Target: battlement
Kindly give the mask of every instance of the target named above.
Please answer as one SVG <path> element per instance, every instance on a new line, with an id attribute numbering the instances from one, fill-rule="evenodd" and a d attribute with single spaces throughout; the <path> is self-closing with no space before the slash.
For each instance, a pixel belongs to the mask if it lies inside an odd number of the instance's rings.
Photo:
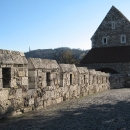
<path id="1" fill-rule="evenodd" d="M 0 115 L 3 116 L 20 114 L 21 113 L 43 108 L 50 105 L 54 105 L 61 102 L 75 98 L 80 98 L 78 97 L 83 96 L 110 89 L 110 85 L 109 78 L 110 75 L 102 72 L 88 69 L 85 67 L 77 67 L 73 64 L 59 64 L 54 60 L 36 58 L 32 58 L 26 59 L 23 53 L 19 52 L 3 50 L 0 50 L 0 86 Z"/>

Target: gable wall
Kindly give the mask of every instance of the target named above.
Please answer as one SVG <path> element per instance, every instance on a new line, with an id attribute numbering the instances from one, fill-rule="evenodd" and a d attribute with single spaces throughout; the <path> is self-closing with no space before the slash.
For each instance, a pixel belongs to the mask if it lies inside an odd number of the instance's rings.
<path id="1" fill-rule="evenodd" d="M 112 7 L 100 25 L 96 31 L 91 39 L 92 41 L 92 45 L 93 49 L 95 47 L 102 47 L 119 46 L 123 46 L 130 45 L 130 22 L 124 17 L 120 11 L 119 11 L 114 7 Z M 126 35 L 126 43 L 121 43 L 121 35 Z M 102 42 L 102 38 L 104 37 L 107 37 L 107 44 L 103 44 Z M 115 29 L 112 29 L 112 22 L 115 22 Z"/>

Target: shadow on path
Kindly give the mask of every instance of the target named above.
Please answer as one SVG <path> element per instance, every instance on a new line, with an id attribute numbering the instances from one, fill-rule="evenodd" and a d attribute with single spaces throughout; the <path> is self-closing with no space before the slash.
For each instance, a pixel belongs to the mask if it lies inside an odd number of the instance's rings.
<path id="1" fill-rule="evenodd" d="M 72 109 L 59 110 L 55 112 L 55 114 L 46 115 L 46 113 L 44 116 L 44 112 L 43 110 L 43 114 L 38 114 L 30 116 L 13 118 L 3 121 L 1 121 L 0 128 L 0 130 L 130 130 L 130 102 L 121 101 L 117 101 L 117 103 L 115 104 L 110 104 L 94 105 L 86 106 L 75 109 L 70 108 Z"/>

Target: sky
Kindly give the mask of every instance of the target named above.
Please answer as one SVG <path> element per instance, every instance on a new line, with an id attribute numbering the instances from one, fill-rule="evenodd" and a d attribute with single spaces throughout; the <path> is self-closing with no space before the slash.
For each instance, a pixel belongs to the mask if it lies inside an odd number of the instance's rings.
<path id="1" fill-rule="evenodd" d="M 130 20 L 130 0 L 0 0 L 0 49 L 12 50 L 26 52 L 30 49 L 32 50 L 39 49 L 52 49 L 60 47 L 80 48 L 81 49 L 87 50 L 91 48 L 91 38 L 94 33 L 112 6 L 113 5 L 119 10 Z"/>

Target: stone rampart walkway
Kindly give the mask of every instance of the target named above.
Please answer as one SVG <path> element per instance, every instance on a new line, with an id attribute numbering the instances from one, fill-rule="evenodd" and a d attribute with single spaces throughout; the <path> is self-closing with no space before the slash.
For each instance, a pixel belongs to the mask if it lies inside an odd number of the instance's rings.
<path id="1" fill-rule="evenodd" d="M 118 89 L 114 90 L 110 90 L 92 95 L 84 97 L 79 98 L 81 99 L 76 99 L 69 101 L 64 102 L 58 105 L 52 107 L 48 107 L 47 109 L 37 111 L 23 114 L 23 115 L 0 121 L 0 130 L 130 130 L 130 89 Z"/>

